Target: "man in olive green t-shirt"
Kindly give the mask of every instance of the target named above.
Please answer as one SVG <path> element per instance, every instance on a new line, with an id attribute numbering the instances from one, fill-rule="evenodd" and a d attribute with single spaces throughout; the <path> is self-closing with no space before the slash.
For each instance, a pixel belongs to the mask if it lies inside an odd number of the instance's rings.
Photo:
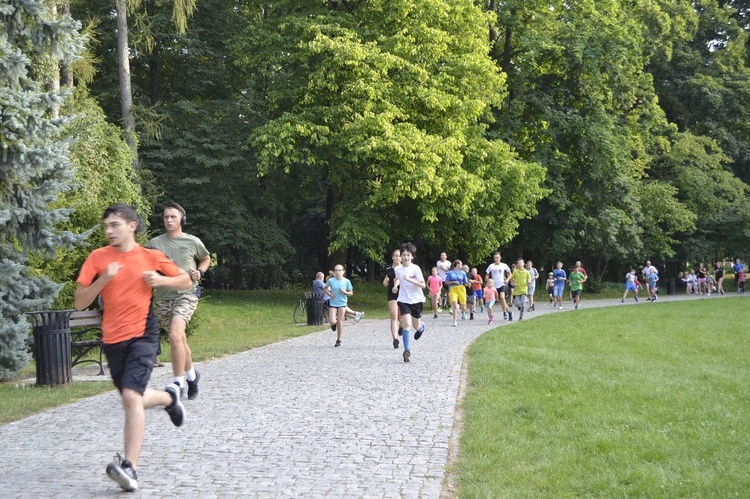
<path id="1" fill-rule="evenodd" d="M 201 375 L 193 368 L 191 352 L 186 339 L 186 327 L 197 307 L 199 299 L 196 293 L 198 283 L 210 266 L 211 256 L 199 238 L 183 232 L 183 227 L 186 221 L 186 212 L 178 203 L 168 203 L 163 212 L 163 219 L 166 233 L 151 239 L 149 247 L 161 250 L 168 257 L 189 274 L 194 284 L 191 289 L 181 292 L 165 289 L 157 289 L 155 294 L 156 312 L 160 322 L 169 332 L 173 373 L 175 381 L 181 388 L 183 396 L 187 395 L 189 399 L 194 399 L 198 394 L 198 382 Z"/>

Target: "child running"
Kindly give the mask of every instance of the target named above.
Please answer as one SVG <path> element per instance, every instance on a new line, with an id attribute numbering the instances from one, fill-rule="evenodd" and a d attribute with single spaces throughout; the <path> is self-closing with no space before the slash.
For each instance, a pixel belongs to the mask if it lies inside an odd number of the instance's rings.
<path id="1" fill-rule="evenodd" d="M 523 319 L 528 293 L 528 287 L 531 280 L 530 272 L 526 268 L 523 259 L 518 258 L 511 276 L 512 285 L 512 293 L 513 305 L 517 307 L 519 311 L 519 320 Z"/>
<path id="2" fill-rule="evenodd" d="M 400 250 L 397 249 L 392 252 L 392 265 L 386 269 L 386 275 L 383 282 L 384 286 L 388 287 L 387 292 L 387 300 L 390 316 L 390 329 L 393 346 L 396 350 L 399 346 L 398 334 L 399 330 L 399 314 L 397 302 L 397 292 L 394 293 L 390 286 L 391 282 L 395 279 L 395 270 L 400 264 Z"/>
<path id="3" fill-rule="evenodd" d="M 441 294 L 443 284 L 443 280 L 440 276 L 437 267 L 433 267 L 430 275 L 427 280 L 428 284 L 432 310 L 434 313 L 433 319 L 437 319 L 438 305 Z"/>
<path id="4" fill-rule="evenodd" d="M 554 286 L 555 280 L 554 282 L 553 272 L 549 272 L 547 281 L 546 282 L 546 289 L 549 296 L 549 303 L 554 305 Z"/>
<path id="5" fill-rule="evenodd" d="M 576 311 L 579 307 L 582 291 L 582 285 L 587 279 L 586 275 L 581 271 L 581 267 L 578 265 L 576 265 L 571 273 L 569 277 L 569 281 L 571 285 L 571 292 L 575 305 Z"/>
<path id="6" fill-rule="evenodd" d="M 418 340 L 423 334 L 425 327 L 421 320 L 425 298 L 423 290 L 426 286 L 421 269 L 416 264 L 412 263 L 413 256 L 416 252 L 415 246 L 411 243 L 403 243 L 400 249 L 401 255 L 401 266 L 395 269 L 395 278 L 392 292 L 398 292 L 398 304 L 401 317 L 402 336 L 404 349 L 403 358 L 405 363 L 410 362 L 410 327 L 415 330 L 414 339 Z"/>
<path id="7" fill-rule="evenodd" d="M 626 289 L 621 302 L 624 303 L 627 296 L 628 292 L 632 291 L 634 295 L 635 302 L 638 302 L 638 290 L 636 286 L 637 276 L 635 269 L 631 268 L 629 272 L 625 275 L 626 283 Z"/>
<path id="8" fill-rule="evenodd" d="M 341 346 L 341 341 L 343 329 L 343 323 L 345 316 L 347 307 L 348 297 L 353 295 L 353 288 L 351 283 L 348 279 L 344 277 L 344 270 L 343 266 L 339 264 L 334 267 L 334 276 L 328 280 L 324 289 L 325 293 L 330 297 L 329 314 L 329 320 L 332 330 L 337 332 L 337 339 L 334 346 L 337 347 Z"/>
<path id="9" fill-rule="evenodd" d="M 567 273 L 562 269 L 563 263 L 561 262 L 557 262 L 556 268 L 553 272 L 553 278 L 554 282 L 553 295 L 554 302 L 553 303 L 553 309 L 556 305 L 561 311 L 562 307 L 562 298 L 564 291 L 565 285 L 567 278 Z"/>
<path id="10" fill-rule="evenodd" d="M 493 307 L 496 301 L 498 296 L 494 281 L 492 278 L 487 278 L 483 293 L 484 305 L 487 311 L 488 317 L 488 325 L 492 325 L 494 321 Z"/>

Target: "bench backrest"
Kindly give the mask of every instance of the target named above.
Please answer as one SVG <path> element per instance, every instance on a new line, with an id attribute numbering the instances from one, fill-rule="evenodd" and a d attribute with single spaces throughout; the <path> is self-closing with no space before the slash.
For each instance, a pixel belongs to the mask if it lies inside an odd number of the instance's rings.
<path id="1" fill-rule="evenodd" d="M 70 327 L 101 326 L 102 318 L 101 310 L 87 310 L 85 311 L 75 311 L 70 316 Z"/>

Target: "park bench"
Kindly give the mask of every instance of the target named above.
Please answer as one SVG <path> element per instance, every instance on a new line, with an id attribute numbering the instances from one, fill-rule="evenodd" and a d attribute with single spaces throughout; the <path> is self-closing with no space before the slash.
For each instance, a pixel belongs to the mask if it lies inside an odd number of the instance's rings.
<path id="1" fill-rule="evenodd" d="M 99 375 L 103 375 L 104 373 L 102 358 L 102 347 L 103 345 L 101 327 L 102 323 L 102 315 L 101 310 L 86 310 L 84 311 L 74 311 L 70 316 L 71 340 L 71 349 L 74 356 L 72 360 L 72 366 L 89 362 L 98 364 L 100 368 Z M 87 354 L 97 348 L 99 349 L 98 360 L 90 358 L 86 358 Z"/>
<path id="2" fill-rule="evenodd" d="M 34 333 L 34 345 L 38 385 L 53 385 L 70 383 L 73 366 L 89 362 L 99 365 L 99 376 L 104 374 L 102 349 L 103 345 L 101 328 L 102 324 L 102 312 L 98 310 L 77 311 L 73 310 L 28 311 L 27 316 L 32 321 Z M 98 347 L 99 351 L 98 358 L 90 358 L 89 354 Z"/>

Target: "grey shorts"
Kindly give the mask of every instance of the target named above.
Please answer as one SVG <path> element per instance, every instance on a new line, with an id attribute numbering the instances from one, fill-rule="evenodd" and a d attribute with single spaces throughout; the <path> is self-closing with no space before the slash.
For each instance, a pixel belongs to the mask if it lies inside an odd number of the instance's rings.
<path id="1" fill-rule="evenodd" d="M 191 293 L 174 300 L 166 300 L 156 301 L 155 306 L 155 312 L 158 318 L 159 322 L 165 329 L 169 330 L 171 326 L 172 317 L 179 317 L 188 323 L 197 308 L 199 297 Z"/>

